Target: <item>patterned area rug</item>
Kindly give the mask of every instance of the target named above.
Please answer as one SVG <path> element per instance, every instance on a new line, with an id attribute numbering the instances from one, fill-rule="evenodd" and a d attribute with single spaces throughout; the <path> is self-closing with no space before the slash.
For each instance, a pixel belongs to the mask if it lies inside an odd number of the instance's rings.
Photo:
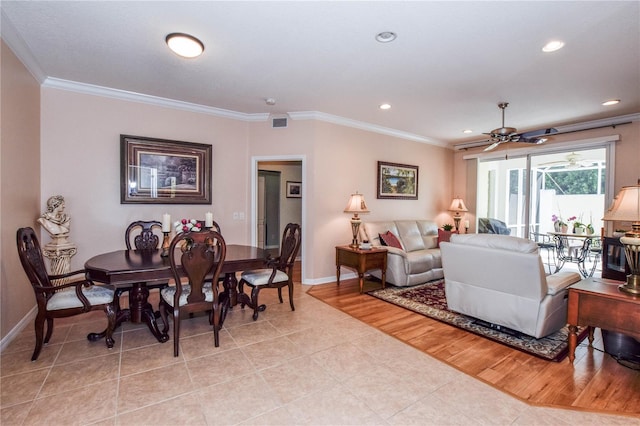
<path id="1" fill-rule="evenodd" d="M 516 331 L 504 328 L 497 330 L 482 321 L 448 310 L 444 286 L 444 280 L 437 280 L 432 282 L 412 287 L 390 287 L 367 292 L 369 295 L 429 317 L 457 327 L 508 346 L 528 353 L 544 359 L 558 362 L 568 354 L 568 345 L 567 341 L 568 326 L 555 333 L 540 339 L 536 339 Z M 582 330 L 577 338 L 579 342 L 585 338 L 587 330 Z"/>

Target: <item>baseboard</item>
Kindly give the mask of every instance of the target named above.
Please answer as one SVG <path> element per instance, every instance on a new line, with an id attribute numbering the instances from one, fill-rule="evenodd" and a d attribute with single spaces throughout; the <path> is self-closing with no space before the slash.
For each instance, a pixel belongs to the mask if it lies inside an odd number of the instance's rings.
<path id="1" fill-rule="evenodd" d="M 15 325 L 5 337 L 0 340 L 0 353 L 4 351 L 17 335 L 21 332 L 30 324 L 32 324 L 35 319 L 37 312 L 37 304 Z"/>

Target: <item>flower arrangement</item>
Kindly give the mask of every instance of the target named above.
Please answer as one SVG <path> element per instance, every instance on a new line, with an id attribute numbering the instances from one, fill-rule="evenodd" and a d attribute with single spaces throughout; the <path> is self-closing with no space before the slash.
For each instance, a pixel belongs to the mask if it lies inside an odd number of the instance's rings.
<path id="1" fill-rule="evenodd" d="M 567 224 L 568 223 L 564 222 L 562 218 L 554 214 L 553 214 L 551 219 L 555 226 L 556 223 L 559 226 L 566 226 Z"/>
<path id="2" fill-rule="evenodd" d="M 177 234 L 184 232 L 197 232 L 201 231 L 202 227 L 202 223 L 201 223 L 194 219 L 183 219 L 174 223 L 174 228 Z"/>

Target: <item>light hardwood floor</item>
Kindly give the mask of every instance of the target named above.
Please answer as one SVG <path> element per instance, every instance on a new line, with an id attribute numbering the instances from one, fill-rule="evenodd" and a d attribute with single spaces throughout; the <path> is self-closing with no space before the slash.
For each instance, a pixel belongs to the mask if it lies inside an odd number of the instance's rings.
<path id="1" fill-rule="evenodd" d="M 354 279 L 341 281 L 340 287 L 333 283 L 314 286 L 307 293 L 330 305 L 448 364 L 469 375 L 532 405 L 583 410 L 604 413 L 626 414 L 640 417 L 640 372 L 623 366 L 602 350 L 602 340 L 598 329 L 593 347 L 588 347 L 586 340 L 577 348 L 574 366 L 570 365 L 567 358 L 560 362 L 549 362 L 472 334 L 366 295 L 359 294 L 358 281 Z M 380 283 L 376 281 L 365 281 L 365 291 L 381 287 Z"/>

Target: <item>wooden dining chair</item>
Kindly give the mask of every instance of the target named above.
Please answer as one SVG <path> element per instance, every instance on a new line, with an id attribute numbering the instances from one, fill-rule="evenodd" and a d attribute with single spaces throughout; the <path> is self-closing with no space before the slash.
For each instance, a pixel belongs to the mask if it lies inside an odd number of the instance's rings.
<path id="1" fill-rule="evenodd" d="M 289 223 L 285 228 L 282 236 L 280 253 L 278 257 L 267 261 L 268 268 L 256 270 L 244 271 L 241 275 L 241 279 L 238 285 L 238 303 L 240 303 L 242 308 L 246 305 L 254 309 L 253 320 L 257 320 L 258 314 L 266 309 L 266 305 L 260 305 L 258 301 L 259 292 L 263 288 L 277 288 L 280 303 L 283 303 L 282 292 L 283 287 L 288 287 L 290 307 L 292 311 L 295 311 L 293 299 L 293 268 L 301 243 L 301 227 L 297 224 Z M 244 284 L 252 288 L 250 297 L 244 293 Z"/>
<path id="2" fill-rule="evenodd" d="M 114 291 L 106 286 L 96 285 L 84 277 L 85 270 L 80 270 L 58 275 L 48 275 L 40 245 L 33 228 L 27 227 L 16 230 L 17 247 L 20 260 L 26 274 L 34 290 L 38 309 L 35 321 L 36 345 L 31 360 L 36 361 L 41 351 L 43 343 L 48 343 L 53 333 L 54 319 L 72 316 L 95 310 L 104 310 L 108 321 L 106 332 L 106 346 L 111 349 L 114 345 L 114 340 L 112 336 L 115 325 L 115 312 L 113 304 Z M 82 279 L 66 282 L 70 278 L 82 274 Z M 46 337 L 44 333 L 44 326 L 46 320 L 47 326 Z M 64 283 L 54 285 L 59 279 Z"/>
<path id="3" fill-rule="evenodd" d="M 161 243 L 162 227 L 162 222 L 153 220 L 148 221 L 142 220 L 136 220 L 128 225 L 125 231 L 125 243 L 127 250 L 154 250 L 159 248 Z M 120 298 L 122 294 L 132 289 L 132 286 L 122 286 L 115 289 L 114 304 L 116 312 L 120 311 Z M 169 284 L 166 282 L 146 285 L 148 289 L 154 289 L 166 287 Z"/>
<path id="4" fill-rule="evenodd" d="M 212 230 L 204 230 L 197 232 L 189 232 L 178 234 L 172 241 L 169 249 L 171 269 L 175 280 L 175 286 L 169 286 L 161 289 L 160 312 L 164 325 L 163 334 L 168 332 L 168 312 L 173 313 L 174 345 L 174 357 L 179 355 L 179 341 L 181 316 L 186 313 L 210 311 L 209 321 L 213 328 L 215 348 L 219 346 L 219 331 L 221 327 L 221 317 L 225 318 L 223 310 L 228 308 L 228 295 L 224 292 L 219 294 L 216 286 L 210 282 L 217 282 L 226 256 L 226 244 L 221 234 Z M 182 282 L 185 277 L 187 282 Z M 180 246 L 180 250 L 175 249 Z"/>

